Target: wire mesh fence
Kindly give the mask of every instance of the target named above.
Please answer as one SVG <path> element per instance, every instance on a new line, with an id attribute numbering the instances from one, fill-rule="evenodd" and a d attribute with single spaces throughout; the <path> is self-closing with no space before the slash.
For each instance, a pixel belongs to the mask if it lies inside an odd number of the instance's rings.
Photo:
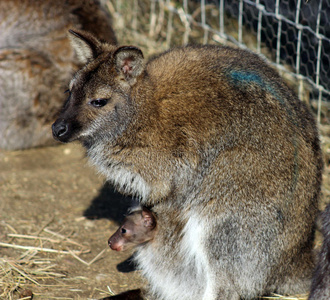
<path id="1" fill-rule="evenodd" d="M 266 0 L 183 0 L 179 1 L 169 0 L 113 0 L 113 9 L 124 21 L 124 25 L 142 34 L 151 39 L 162 42 L 165 49 L 175 45 L 179 45 L 191 43 L 212 43 L 233 44 L 239 47 L 249 48 L 265 57 L 288 79 L 289 83 L 296 91 L 300 99 L 308 103 L 317 114 L 318 123 L 330 123 L 329 111 L 330 93 L 330 0 Z"/>

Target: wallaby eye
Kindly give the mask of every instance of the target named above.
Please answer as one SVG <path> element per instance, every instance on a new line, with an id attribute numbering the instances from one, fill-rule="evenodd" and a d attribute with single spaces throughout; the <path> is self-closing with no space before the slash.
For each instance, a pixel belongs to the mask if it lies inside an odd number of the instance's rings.
<path id="1" fill-rule="evenodd" d="M 71 91 L 68 89 L 63 93 L 67 94 L 68 92 L 68 96 L 64 104 L 64 109 L 67 107 L 69 102 L 71 98 Z"/>
<path id="2" fill-rule="evenodd" d="M 106 105 L 108 101 L 108 99 L 100 98 L 98 99 L 94 99 L 89 102 L 89 104 L 90 104 L 94 107 L 98 107 L 96 108 L 102 107 Z"/>
<path id="3" fill-rule="evenodd" d="M 124 234 L 128 231 L 124 228 L 122 228 L 121 231 L 122 234 Z"/>

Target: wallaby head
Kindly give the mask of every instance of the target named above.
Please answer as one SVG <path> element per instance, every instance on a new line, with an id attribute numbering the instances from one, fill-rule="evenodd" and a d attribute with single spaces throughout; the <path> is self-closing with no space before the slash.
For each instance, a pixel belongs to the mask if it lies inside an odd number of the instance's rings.
<path id="1" fill-rule="evenodd" d="M 69 84 L 69 96 L 63 107 L 60 116 L 52 126 L 54 138 L 62 142 L 70 142 L 77 139 L 86 142 L 93 137 L 102 136 L 107 135 L 110 142 L 127 126 L 134 112 L 134 108 L 130 100 L 130 93 L 138 78 L 144 70 L 144 62 L 143 55 L 140 49 L 132 46 L 124 46 L 118 47 L 108 44 L 102 43 L 89 33 L 82 31 L 74 30 L 70 30 L 70 39 L 75 50 L 81 62 L 86 64 L 84 68 L 77 72 Z M 103 132 L 102 128 L 106 128 Z"/>

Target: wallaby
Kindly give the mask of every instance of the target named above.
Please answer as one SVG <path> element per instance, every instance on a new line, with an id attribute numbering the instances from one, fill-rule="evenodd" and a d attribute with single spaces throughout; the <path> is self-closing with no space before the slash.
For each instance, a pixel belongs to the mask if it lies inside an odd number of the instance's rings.
<path id="1" fill-rule="evenodd" d="M 67 34 L 68 29 L 74 26 L 94 33 L 98 38 L 116 44 L 116 39 L 111 26 L 111 20 L 110 16 L 97 0 L 6 0 L 1 0 L 0 5 L 0 148 L 10 150 L 21 149 L 54 144 L 50 128 L 51 123 L 53 123 L 62 104 L 63 93 L 73 73 L 81 67 L 71 46 Z"/>
<path id="2" fill-rule="evenodd" d="M 227 300 L 251 299 L 275 291 L 282 294 L 303 292 L 309 289 L 314 264 L 312 252 L 314 235 L 314 220 L 317 213 L 322 173 L 322 160 L 317 128 L 313 116 L 280 77 L 263 59 L 247 50 L 215 45 L 197 45 L 174 48 L 151 59 L 145 64 L 142 51 L 134 46 L 117 46 L 99 41 L 94 35 L 78 30 L 70 30 L 70 36 L 73 45 L 85 66 L 75 74 L 69 85 L 69 95 L 58 118 L 52 127 L 54 138 L 65 143 L 78 140 L 83 144 L 90 160 L 121 192 L 137 196 L 142 206 L 150 206 L 157 217 L 157 232 L 152 241 L 137 248 L 136 262 L 149 283 L 143 296 L 137 295 L 136 299 Z"/>
<path id="3" fill-rule="evenodd" d="M 155 234 L 156 230 L 156 218 L 152 211 L 145 207 L 139 208 L 141 207 L 130 210 L 130 212 L 125 218 L 122 225 L 118 228 L 116 232 L 109 238 L 108 243 L 109 247 L 113 250 L 120 251 L 125 251 L 132 248 L 136 246 L 152 240 Z"/>
<path id="4" fill-rule="evenodd" d="M 309 300 L 330 300 L 330 205 L 328 204 L 325 210 L 321 215 L 322 221 L 322 231 L 324 239 L 321 250 L 319 254 L 317 265 L 313 276 L 312 283 L 311 291 L 309 296 Z"/>

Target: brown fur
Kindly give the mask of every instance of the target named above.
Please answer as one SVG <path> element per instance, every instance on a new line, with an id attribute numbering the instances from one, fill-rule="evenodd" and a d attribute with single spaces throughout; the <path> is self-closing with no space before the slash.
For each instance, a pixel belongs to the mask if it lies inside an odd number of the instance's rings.
<path id="1" fill-rule="evenodd" d="M 35 0 L 2 0 L 0 4 L 0 148 L 11 150 L 16 149 L 21 149 L 52 144 L 53 140 L 49 128 L 50 124 L 54 121 L 62 104 L 63 94 L 70 78 L 80 65 L 67 37 L 68 28 L 74 27 L 91 31 L 99 38 L 112 43 L 116 42 L 115 35 L 111 28 L 111 18 L 99 4 L 97 0 L 59 0 L 55 1 Z"/>
<path id="2" fill-rule="evenodd" d="M 125 218 L 122 225 L 118 228 L 116 232 L 109 238 L 108 243 L 109 247 L 113 250 L 120 251 L 125 251 L 132 248 L 145 243 L 151 241 L 156 233 L 156 218 L 154 214 L 150 210 L 145 207 L 137 208 L 130 212 Z"/>
<path id="3" fill-rule="evenodd" d="M 142 205 L 151 205 L 157 216 L 158 231 L 153 240 L 138 248 L 136 260 L 149 282 L 147 299 L 234 299 L 249 299 L 272 292 L 295 293 L 308 291 L 313 267 L 312 251 L 314 234 L 314 221 L 317 211 L 321 183 L 322 161 L 317 130 L 314 119 L 304 104 L 300 102 L 275 71 L 256 55 L 248 51 L 219 46 L 190 46 L 173 49 L 154 58 L 145 64 L 141 50 L 131 46 L 119 47 L 101 43 L 91 35 L 80 31 L 72 31 L 73 44 L 86 64 L 70 82 L 70 96 L 53 128 L 54 137 L 63 142 L 82 141 L 92 162 L 121 192 L 138 195 Z"/>

